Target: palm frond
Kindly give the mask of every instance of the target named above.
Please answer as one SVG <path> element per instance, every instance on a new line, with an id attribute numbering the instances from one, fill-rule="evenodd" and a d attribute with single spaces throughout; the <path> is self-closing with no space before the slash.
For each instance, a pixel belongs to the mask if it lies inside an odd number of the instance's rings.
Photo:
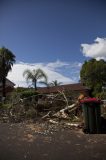
<path id="1" fill-rule="evenodd" d="M 37 79 L 42 79 L 43 78 L 46 83 L 48 80 L 48 78 L 46 74 L 43 70 L 39 68 L 39 69 L 36 70 L 36 73 L 37 77 L 36 75 Z"/>
<path id="2" fill-rule="evenodd" d="M 24 71 L 23 76 L 25 76 L 25 77 L 27 81 L 30 80 L 32 81 L 32 83 L 36 89 L 36 85 L 38 81 L 38 80 L 42 79 L 42 81 L 41 83 L 45 84 L 43 83 L 47 84 L 48 79 L 46 74 L 42 69 L 38 68 L 36 71 L 35 69 L 31 71 L 31 70 L 28 69 Z"/>

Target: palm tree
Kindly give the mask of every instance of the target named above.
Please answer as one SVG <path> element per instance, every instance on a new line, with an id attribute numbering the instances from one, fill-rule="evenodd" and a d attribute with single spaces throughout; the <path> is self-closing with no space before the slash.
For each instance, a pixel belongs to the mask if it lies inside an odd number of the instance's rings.
<path id="1" fill-rule="evenodd" d="M 8 49 L 4 47 L 0 48 L 0 69 L 2 73 L 2 94 L 4 98 L 6 95 L 5 87 L 6 85 L 6 78 L 8 74 L 9 71 L 12 70 L 12 67 L 15 62 L 15 55 Z"/>
<path id="2" fill-rule="evenodd" d="M 50 84 L 49 82 L 49 86 L 58 86 L 62 84 L 62 82 L 57 82 L 59 81 L 56 80 L 52 81 Z"/>
<path id="3" fill-rule="evenodd" d="M 39 69 L 36 69 L 37 70 L 33 69 L 32 71 L 28 69 L 24 71 L 23 76 L 25 76 L 26 79 L 28 81 L 28 80 L 31 80 L 33 85 L 34 85 L 35 90 L 37 90 L 37 82 L 38 82 L 38 80 L 40 80 L 41 79 L 42 81 L 39 81 L 39 83 L 47 84 L 47 80 L 48 80 L 46 73 L 42 69 L 39 68 Z M 43 79 L 43 80 L 42 80 Z"/>

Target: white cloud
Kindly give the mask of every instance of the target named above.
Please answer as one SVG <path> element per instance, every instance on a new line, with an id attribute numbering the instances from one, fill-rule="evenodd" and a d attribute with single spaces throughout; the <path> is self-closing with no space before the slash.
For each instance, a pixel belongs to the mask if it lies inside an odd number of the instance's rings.
<path id="1" fill-rule="evenodd" d="M 84 55 L 84 56 L 94 58 L 98 59 L 96 60 L 102 59 L 106 60 L 106 38 L 101 38 L 97 37 L 94 42 L 95 43 L 89 44 L 81 44 L 82 51 Z"/>
<path id="2" fill-rule="evenodd" d="M 56 62 L 46 63 L 48 64 L 44 63 L 37 63 L 33 64 L 29 63 L 17 62 L 19 63 L 15 64 L 14 65 L 11 72 L 10 71 L 8 75 L 8 79 L 9 79 L 15 83 L 17 87 L 18 86 L 22 86 L 25 87 L 29 85 L 26 82 L 25 78 L 23 77 L 23 73 L 25 69 L 29 69 L 31 70 L 39 68 L 43 69 L 48 76 L 49 83 L 50 82 L 54 80 L 59 80 L 57 81 L 64 83 L 62 84 L 69 83 L 74 83 L 74 77 L 73 79 L 68 76 L 64 76 L 63 74 L 56 71 L 57 68 L 59 68 L 69 65 L 71 65 L 65 62 L 57 61 Z"/>
<path id="3" fill-rule="evenodd" d="M 69 66 L 69 63 L 60 61 L 60 60 L 55 61 L 57 62 L 52 62 L 47 64 L 47 67 L 52 70 L 56 70 L 54 69 L 64 67 L 66 66 Z"/>

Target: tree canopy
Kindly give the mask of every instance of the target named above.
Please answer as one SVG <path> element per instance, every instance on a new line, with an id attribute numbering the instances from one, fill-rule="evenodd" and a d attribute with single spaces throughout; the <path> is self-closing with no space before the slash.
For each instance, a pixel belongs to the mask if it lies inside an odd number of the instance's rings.
<path id="1" fill-rule="evenodd" d="M 106 86 L 106 61 L 102 60 L 97 61 L 96 59 L 92 59 L 88 61 L 85 61 L 83 65 L 82 66 L 80 73 L 81 82 L 84 83 L 84 84 L 92 89 L 94 96 L 96 93 L 100 93 L 102 90 L 102 88 L 105 84 Z"/>
<path id="2" fill-rule="evenodd" d="M 59 86 L 63 83 L 61 82 L 57 82 L 59 81 L 56 80 L 52 81 L 50 84 L 49 82 L 49 86 L 52 86 L 50 87 L 55 86 Z"/>
<path id="3" fill-rule="evenodd" d="M 8 73 L 12 68 L 12 67 L 15 62 L 15 55 L 8 49 L 4 47 L 0 48 L 0 65 L 1 71 L 2 69 L 5 75 L 6 77 Z"/>
<path id="4" fill-rule="evenodd" d="M 8 49 L 4 47 L 0 48 L 0 71 L 2 74 L 2 79 L 1 77 L 2 81 L 3 91 L 3 96 L 4 98 L 6 93 L 5 92 L 5 88 L 6 78 L 8 74 L 8 73 L 12 68 L 12 67 L 15 62 L 15 55 Z"/>
<path id="5" fill-rule="evenodd" d="M 25 76 L 25 77 L 27 81 L 30 80 L 31 80 L 32 84 L 37 91 L 37 83 L 39 82 L 40 83 L 47 84 L 47 80 L 48 80 L 46 73 L 41 69 L 40 68 L 38 69 L 35 70 L 35 69 L 31 71 L 31 70 L 28 69 L 24 71 L 23 76 Z M 38 81 L 41 80 L 43 81 Z"/>

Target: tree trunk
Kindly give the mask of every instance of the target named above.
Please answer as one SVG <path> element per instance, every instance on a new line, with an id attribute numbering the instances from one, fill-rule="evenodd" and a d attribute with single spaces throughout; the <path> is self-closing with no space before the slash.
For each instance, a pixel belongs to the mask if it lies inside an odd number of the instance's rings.
<path id="1" fill-rule="evenodd" d="M 5 97 L 6 97 L 6 91 L 5 90 L 6 82 L 5 69 L 5 54 L 3 53 L 2 66 L 3 75 L 2 80 L 2 96 Z"/>
<path id="2" fill-rule="evenodd" d="M 34 86 L 35 90 L 37 90 L 37 81 L 35 79 Z"/>
<path id="3" fill-rule="evenodd" d="M 6 97 L 6 92 L 5 88 L 6 84 L 6 79 L 4 75 L 3 74 L 2 86 L 2 96 L 5 97 Z"/>

